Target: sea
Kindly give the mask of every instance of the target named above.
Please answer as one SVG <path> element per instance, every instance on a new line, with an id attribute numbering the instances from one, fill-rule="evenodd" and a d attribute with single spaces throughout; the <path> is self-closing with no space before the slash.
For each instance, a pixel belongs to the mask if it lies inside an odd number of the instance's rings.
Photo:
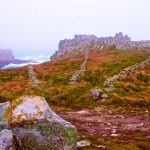
<path id="1" fill-rule="evenodd" d="M 50 55 L 37 55 L 33 56 L 19 57 L 18 57 L 14 59 L 22 60 L 26 60 L 30 61 L 27 63 L 23 63 L 17 64 L 11 63 L 1 68 L 1 70 L 3 70 L 15 68 L 26 66 L 29 64 L 36 65 L 36 64 L 40 64 L 45 62 L 50 61 Z"/>

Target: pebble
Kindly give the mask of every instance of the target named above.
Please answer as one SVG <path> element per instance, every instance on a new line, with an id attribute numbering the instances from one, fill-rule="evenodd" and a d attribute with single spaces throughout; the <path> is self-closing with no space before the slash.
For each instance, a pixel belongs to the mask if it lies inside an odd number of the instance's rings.
<path id="1" fill-rule="evenodd" d="M 105 149 L 107 147 L 103 145 L 99 145 L 95 147 Z"/>
<path id="2" fill-rule="evenodd" d="M 116 137 L 120 135 L 117 134 L 111 134 L 112 137 Z"/>
<path id="3" fill-rule="evenodd" d="M 112 129 L 111 133 L 112 132 L 114 134 L 115 134 L 117 130 L 116 129 Z"/>
<path id="4" fill-rule="evenodd" d="M 82 141 L 77 142 L 77 147 L 86 147 L 91 145 L 91 142 L 86 140 L 82 140 Z"/>

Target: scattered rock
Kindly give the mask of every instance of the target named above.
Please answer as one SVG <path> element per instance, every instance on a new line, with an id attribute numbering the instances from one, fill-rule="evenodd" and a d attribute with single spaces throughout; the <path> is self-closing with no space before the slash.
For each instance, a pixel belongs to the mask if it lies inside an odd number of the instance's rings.
<path id="1" fill-rule="evenodd" d="M 102 90 L 98 88 L 94 89 L 92 89 L 90 93 L 91 93 L 91 97 L 94 99 L 96 99 L 100 98 L 101 94 L 102 94 Z"/>
<path id="2" fill-rule="evenodd" d="M 77 142 L 77 147 L 87 147 L 91 145 L 91 142 L 86 140 L 82 140 L 82 141 Z"/>
<path id="3" fill-rule="evenodd" d="M 112 137 L 118 137 L 120 135 L 116 134 L 111 134 Z"/>
<path id="4" fill-rule="evenodd" d="M 80 67 L 80 70 L 76 71 L 72 76 L 70 79 L 70 85 L 76 85 L 78 81 L 79 81 L 81 77 L 84 73 L 86 69 L 86 63 L 87 65 L 89 51 L 86 51 L 85 54 L 85 58 L 83 62 Z"/>
<path id="5" fill-rule="evenodd" d="M 117 130 L 116 129 L 112 129 L 111 133 L 112 131 L 112 134 L 115 134 Z"/>
<path id="6" fill-rule="evenodd" d="M 105 99 L 101 99 L 101 102 L 105 102 L 107 100 Z"/>
<path id="7" fill-rule="evenodd" d="M 136 63 L 136 64 L 130 67 L 126 68 L 119 73 L 118 75 L 114 75 L 114 76 L 109 78 L 105 81 L 104 86 L 106 91 L 110 91 L 109 92 L 114 90 L 114 85 L 116 82 L 121 80 L 125 78 L 130 75 L 130 74 L 135 73 L 141 68 L 142 68 L 146 65 L 150 64 L 150 59 L 148 59 L 140 63 Z"/>
<path id="8" fill-rule="evenodd" d="M 104 95 L 103 91 L 99 88 L 94 88 L 96 89 L 92 89 L 90 92 L 91 97 L 94 99 L 101 99 L 99 100 L 104 101 L 109 98 L 108 97 L 105 93 Z"/>
<path id="9" fill-rule="evenodd" d="M 30 81 L 30 84 L 34 87 L 39 85 L 40 84 L 42 83 L 37 79 L 36 74 L 32 66 L 32 65 L 29 64 L 28 67 L 28 73 Z"/>
<path id="10" fill-rule="evenodd" d="M 102 94 L 101 97 L 103 99 L 107 99 L 109 97 L 105 94 Z"/>

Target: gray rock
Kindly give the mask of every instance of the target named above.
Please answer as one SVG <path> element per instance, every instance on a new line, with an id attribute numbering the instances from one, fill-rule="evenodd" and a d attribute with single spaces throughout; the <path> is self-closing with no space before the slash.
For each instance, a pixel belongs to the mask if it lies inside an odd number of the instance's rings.
<path id="1" fill-rule="evenodd" d="M 77 147 L 87 147 L 91 145 L 91 142 L 86 140 L 82 140 L 82 141 L 77 142 Z"/>
<path id="2" fill-rule="evenodd" d="M 109 92 L 113 91 L 114 89 L 113 85 L 118 81 L 119 81 L 125 78 L 129 75 L 135 73 L 141 68 L 148 64 L 150 64 L 150 59 L 148 59 L 140 63 L 138 63 L 130 67 L 123 69 L 118 75 L 114 75 L 114 76 L 107 79 L 104 84 L 105 90 Z"/>
<path id="3" fill-rule="evenodd" d="M 108 95 L 104 94 L 102 94 L 101 97 L 103 99 L 108 99 Z"/>
<path id="4" fill-rule="evenodd" d="M 4 115 L 7 109 L 10 105 L 10 102 L 8 101 L 4 103 L 0 103 L 0 115 Z"/>
<path id="5" fill-rule="evenodd" d="M 70 79 L 70 85 L 76 85 L 77 83 L 81 78 L 81 77 L 84 73 L 86 69 L 86 66 L 88 58 L 88 51 L 86 51 L 85 56 L 85 58 L 83 62 L 80 67 L 80 70 L 79 70 L 75 72 L 74 73 Z"/>
<path id="6" fill-rule="evenodd" d="M 55 113 L 52 111 L 44 98 L 36 96 L 23 96 L 13 101 L 11 105 L 7 111 L 7 114 L 9 118 L 9 122 L 11 126 L 11 130 L 13 131 L 14 138 L 19 147 L 23 147 L 25 149 L 36 150 L 37 148 L 40 150 L 46 149 L 63 150 L 61 149 L 68 150 L 72 150 L 76 149 L 77 133 L 76 128 L 70 123 L 66 121 L 61 118 Z M 11 113 L 11 117 L 9 117 L 10 115 Z"/>
<path id="7" fill-rule="evenodd" d="M 93 88 L 90 92 L 91 96 L 93 99 L 97 99 L 100 98 L 101 94 L 102 94 L 102 90 L 98 88 L 94 89 Z"/>
<path id="8" fill-rule="evenodd" d="M 13 135 L 11 130 L 5 129 L 1 131 L 0 134 L 0 149 L 5 150 L 11 150 L 13 147 Z"/>
<path id="9" fill-rule="evenodd" d="M 99 145 L 95 147 L 99 148 L 104 149 L 107 147 L 103 145 Z"/>
<path id="10" fill-rule="evenodd" d="M 2 103 L 0 103 L 0 131 L 5 128 L 8 127 L 8 121 L 6 115 L 5 116 L 6 111 L 10 105 L 10 104 L 9 100 L 8 102 Z"/>
<path id="11" fill-rule="evenodd" d="M 33 87 L 37 86 L 41 84 L 41 82 L 37 79 L 36 74 L 32 66 L 32 65 L 29 64 L 28 67 L 28 73 L 30 81 L 31 86 L 33 86 Z"/>

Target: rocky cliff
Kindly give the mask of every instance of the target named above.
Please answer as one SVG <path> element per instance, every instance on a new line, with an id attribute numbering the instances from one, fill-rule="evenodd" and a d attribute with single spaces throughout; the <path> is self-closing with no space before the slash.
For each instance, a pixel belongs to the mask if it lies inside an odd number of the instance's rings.
<path id="1" fill-rule="evenodd" d="M 12 51 L 13 50 L 7 49 L 0 49 L 0 62 L 7 62 L 11 61 L 9 62 L 14 61 L 14 57 Z"/>
<path id="2" fill-rule="evenodd" d="M 0 68 L 12 62 L 14 62 L 15 58 L 14 58 L 12 50 L 8 49 L 0 49 Z"/>
<path id="3" fill-rule="evenodd" d="M 15 58 L 13 54 L 12 50 L 8 49 L 0 49 L 0 68 L 5 66 L 6 65 L 7 65 L 11 63 L 18 64 L 25 63 L 29 62 L 26 60 L 21 60 L 15 59 Z"/>
<path id="4" fill-rule="evenodd" d="M 75 35 L 73 39 L 69 39 L 61 40 L 59 43 L 59 47 L 57 52 L 50 58 L 53 60 L 57 59 L 61 55 L 68 51 L 75 50 L 83 50 L 96 49 L 103 50 L 101 49 L 106 49 L 112 46 L 116 48 L 117 49 L 121 50 L 133 48 L 141 48 L 150 47 L 150 40 L 148 41 L 132 41 L 130 37 L 127 36 L 129 35 L 123 35 L 123 33 L 121 32 L 117 33 L 116 34 L 114 37 L 101 37 L 99 38 L 93 35 Z"/>

